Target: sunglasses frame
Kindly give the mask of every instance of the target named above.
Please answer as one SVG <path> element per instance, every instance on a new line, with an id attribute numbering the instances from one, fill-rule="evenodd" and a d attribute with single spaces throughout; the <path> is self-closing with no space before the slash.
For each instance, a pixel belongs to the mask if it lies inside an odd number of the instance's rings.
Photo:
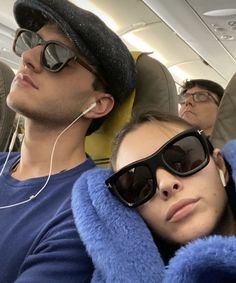
<path id="1" fill-rule="evenodd" d="M 183 92 L 178 95 L 178 103 L 181 105 L 185 103 L 186 99 L 184 100 L 182 101 L 184 102 L 179 102 L 180 98 L 180 97 L 184 99 L 186 94 L 187 95 L 192 96 L 194 102 L 199 103 L 204 103 L 210 101 L 209 99 L 204 101 L 202 101 L 196 100 L 196 95 L 199 94 L 206 94 L 208 98 L 209 97 L 212 98 L 213 102 L 218 106 L 219 106 L 219 101 L 208 91 L 197 91 L 199 92 L 191 93 Z"/>
<path id="2" fill-rule="evenodd" d="M 210 155 L 213 151 L 214 148 L 202 130 L 198 127 L 193 127 L 178 134 L 172 138 L 151 155 L 140 160 L 134 162 L 124 167 L 114 174 L 108 178 L 105 182 L 107 186 L 111 193 L 118 197 L 119 200 L 129 207 L 136 207 L 146 202 L 152 198 L 155 194 L 157 189 L 156 172 L 157 168 L 161 167 L 166 170 L 170 173 L 182 177 L 184 177 L 192 175 L 201 170 L 208 164 L 210 159 Z M 182 173 L 175 170 L 169 166 L 166 162 L 163 157 L 163 152 L 170 146 L 178 141 L 191 136 L 196 137 L 200 142 L 204 151 L 206 157 L 203 163 L 195 168 L 187 172 Z M 126 172 L 139 166 L 145 166 L 149 171 L 151 177 L 152 183 L 152 188 L 147 196 L 140 200 L 134 203 L 130 203 L 123 198 L 119 192 L 116 186 L 116 180 L 122 175 Z"/>
<path id="3" fill-rule="evenodd" d="M 36 32 L 26 29 L 22 28 L 20 28 L 16 30 L 15 38 L 13 44 L 13 51 L 17 56 L 21 57 L 23 52 L 24 52 L 33 48 L 37 46 L 42 45 L 43 47 L 40 54 L 40 62 L 44 69 L 50 72 L 56 73 L 62 70 L 66 65 L 69 61 L 73 60 L 78 63 L 91 73 L 95 75 L 105 86 L 107 85 L 105 81 L 99 74 L 95 69 L 79 56 L 69 47 L 61 42 L 54 40 L 46 41 L 41 38 Z M 54 70 L 49 68 L 44 64 L 45 58 L 45 51 L 49 44 L 55 44 L 60 46 L 66 49 L 70 52 L 71 56 L 70 58 L 69 58 L 64 62 L 62 64 L 58 69 Z M 27 49 L 24 50 L 21 54 L 16 51 L 17 41 L 20 35 L 25 32 L 29 33 L 35 36 L 38 40 L 37 45 L 31 48 Z"/>

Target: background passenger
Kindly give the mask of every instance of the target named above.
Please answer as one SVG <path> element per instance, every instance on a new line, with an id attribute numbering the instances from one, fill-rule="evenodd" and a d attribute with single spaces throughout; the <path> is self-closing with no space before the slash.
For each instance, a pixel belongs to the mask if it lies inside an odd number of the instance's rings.
<path id="1" fill-rule="evenodd" d="M 178 96 L 178 102 L 180 105 L 179 116 L 188 122 L 192 125 L 198 125 L 208 135 L 210 135 L 213 129 L 219 105 L 224 92 L 224 88 L 214 81 L 202 79 L 196 79 L 192 80 L 186 80 L 184 83 Z"/>

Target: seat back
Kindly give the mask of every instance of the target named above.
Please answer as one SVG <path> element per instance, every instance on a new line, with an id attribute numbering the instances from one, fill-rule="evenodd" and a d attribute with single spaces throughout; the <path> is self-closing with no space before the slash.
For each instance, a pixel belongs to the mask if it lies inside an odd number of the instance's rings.
<path id="1" fill-rule="evenodd" d="M 10 138 L 13 131 L 13 127 L 15 116 L 15 112 L 10 109 L 6 104 L 6 100 L 8 93 L 9 93 L 11 84 L 14 77 L 14 73 L 10 67 L 2 62 L 0 62 L 0 151 L 7 151 Z"/>
<path id="2" fill-rule="evenodd" d="M 235 73 L 229 82 L 225 89 L 223 97 L 221 100 L 218 111 L 216 119 L 210 139 L 214 146 L 214 147 L 221 148 L 224 144 L 230 140 L 235 139 L 236 139 L 236 73 Z"/>
<path id="3" fill-rule="evenodd" d="M 86 138 L 86 151 L 97 164 L 99 166 L 108 167 L 110 158 L 113 140 L 125 123 L 129 121 L 132 115 L 140 114 L 141 112 L 154 109 L 161 112 L 170 113 L 178 115 L 177 91 L 173 78 L 167 68 L 158 61 L 152 58 L 145 53 L 133 52 L 133 56 L 136 61 L 137 75 L 137 81 L 135 91 L 120 105 L 114 110 L 99 129 L 91 135 Z"/>

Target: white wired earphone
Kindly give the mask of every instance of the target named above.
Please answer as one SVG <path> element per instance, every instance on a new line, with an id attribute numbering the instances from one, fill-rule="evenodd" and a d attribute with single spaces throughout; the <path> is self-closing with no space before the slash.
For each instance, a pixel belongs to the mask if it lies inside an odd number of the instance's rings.
<path id="1" fill-rule="evenodd" d="M 27 199 L 23 201 L 19 202 L 9 205 L 4 206 L 0 206 L 0 209 L 10 208 L 13 207 L 18 206 L 25 203 L 29 202 L 34 199 L 44 190 L 48 183 L 50 179 L 52 173 L 52 169 L 54 154 L 57 143 L 60 137 L 76 122 L 84 115 L 94 108 L 96 106 L 96 102 L 94 102 L 66 127 L 57 137 L 54 142 L 50 157 L 50 164 L 48 176 L 43 186 L 39 190 L 36 194 L 32 195 Z M 17 135 L 17 133 L 19 125 L 20 117 L 19 117 L 17 121 L 17 124 L 16 129 L 13 134 L 9 147 L 9 151 L 7 155 L 6 159 L 0 173 L 0 177 L 2 175 L 8 161 L 9 157 L 14 145 Z"/>

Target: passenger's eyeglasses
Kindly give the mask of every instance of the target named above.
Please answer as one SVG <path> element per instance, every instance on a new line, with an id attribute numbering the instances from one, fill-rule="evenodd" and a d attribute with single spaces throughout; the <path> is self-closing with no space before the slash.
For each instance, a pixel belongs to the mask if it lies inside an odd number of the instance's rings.
<path id="1" fill-rule="evenodd" d="M 16 32 L 15 39 L 13 45 L 13 50 L 16 55 L 21 56 L 22 53 L 39 45 L 42 45 L 43 47 L 40 58 L 42 66 L 47 70 L 51 72 L 58 72 L 62 70 L 66 65 L 69 61 L 73 60 L 77 62 L 86 69 L 90 72 L 94 74 L 104 83 L 105 83 L 103 79 L 99 75 L 94 68 L 87 63 L 66 45 L 58 41 L 52 40 L 48 41 L 44 41 L 38 34 L 32 31 L 25 29 L 20 28 Z"/>
<path id="2" fill-rule="evenodd" d="M 184 104 L 188 98 L 189 97 L 191 96 L 195 102 L 200 103 L 208 102 L 213 100 L 213 102 L 217 105 L 219 105 L 219 101 L 210 93 L 206 91 L 202 91 L 200 92 L 190 93 L 184 92 L 178 95 L 178 103 L 180 104 Z"/>
<path id="3" fill-rule="evenodd" d="M 159 167 L 163 168 L 172 174 L 182 177 L 189 176 L 201 170 L 209 163 L 210 155 L 213 151 L 213 147 L 208 140 L 203 131 L 196 127 L 195 127 L 178 134 L 166 143 L 157 151 L 150 156 L 130 164 L 123 168 L 106 180 L 106 184 L 108 188 L 121 202 L 130 207 L 136 207 L 143 204 L 149 200 L 155 195 L 157 189 L 156 171 Z"/>

